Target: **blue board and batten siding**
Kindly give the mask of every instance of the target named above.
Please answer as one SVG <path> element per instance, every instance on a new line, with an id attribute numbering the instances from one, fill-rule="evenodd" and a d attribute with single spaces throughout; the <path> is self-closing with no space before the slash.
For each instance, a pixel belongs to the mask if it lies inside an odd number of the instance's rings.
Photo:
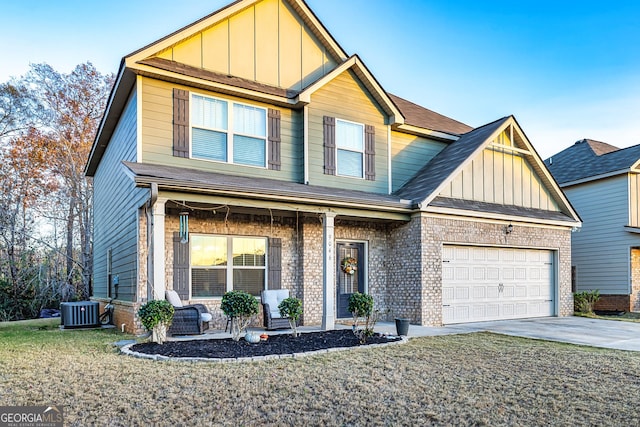
<path id="1" fill-rule="evenodd" d="M 578 291 L 598 289 L 601 294 L 630 294 L 630 248 L 638 243 L 637 236 L 624 230 L 629 221 L 628 180 L 627 174 L 564 189 L 567 195 L 583 220 L 583 227 L 572 235 L 572 265 L 576 267 L 576 283 Z"/>
<path id="2" fill-rule="evenodd" d="M 94 177 L 94 275 L 93 296 L 98 297 L 108 296 L 107 262 L 108 250 L 111 249 L 112 264 L 111 268 L 112 276 L 119 276 L 118 300 L 136 301 L 138 276 L 138 209 L 148 196 L 148 190 L 136 188 L 130 175 L 126 174 L 122 161 L 136 161 L 137 153 L 136 139 L 137 135 L 136 117 L 137 113 L 137 101 L 136 92 L 134 88 L 97 170 Z"/>

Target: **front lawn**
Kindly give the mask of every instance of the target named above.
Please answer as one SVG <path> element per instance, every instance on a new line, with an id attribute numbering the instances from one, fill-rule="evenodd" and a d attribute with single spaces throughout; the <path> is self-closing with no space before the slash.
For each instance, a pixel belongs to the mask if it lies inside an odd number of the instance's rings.
<path id="1" fill-rule="evenodd" d="M 239 364 L 155 362 L 120 355 L 110 343 L 127 337 L 113 330 L 62 331 L 57 328 L 58 321 L 44 320 L 0 324 L 0 402 L 4 405 L 64 405 L 66 425 L 325 425 L 638 425 L 640 421 L 640 353 L 584 347 L 483 333 L 411 339 L 408 344 L 377 348 L 366 348 L 311 357 Z"/>

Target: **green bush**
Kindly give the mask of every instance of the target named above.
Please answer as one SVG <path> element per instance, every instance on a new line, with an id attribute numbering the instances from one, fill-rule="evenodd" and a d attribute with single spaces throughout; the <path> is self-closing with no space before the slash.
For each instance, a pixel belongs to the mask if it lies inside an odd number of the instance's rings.
<path id="1" fill-rule="evenodd" d="M 600 298 L 599 290 L 598 289 L 591 291 L 586 291 L 578 292 L 574 293 L 574 311 L 581 313 L 588 314 L 592 314 L 594 305 Z"/>
<path id="2" fill-rule="evenodd" d="M 153 300 L 142 305 L 138 311 L 138 315 L 143 325 L 148 331 L 152 331 L 154 327 L 163 324 L 169 326 L 173 320 L 174 308 L 167 300 Z"/>
<path id="3" fill-rule="evenodd" d="M 242 291 L 232 291 L 224 293 L 221 304 L 221 308 L 225 315 L 232 318 L 232 337 L 235 341 L 239 341 L 241 335 L 259 311 L 259 305 L 258 301 L 254 296 Z"/>
<path id="4" fill-rule="evenodd" d="M 353 314 L 353 331 L 361 344 L 364 344 L 369 337 L 373 336 L 375 325 L 381 315 L 389 311 L 374 310 L 374 300 L 372 296 L 368 294 L 364 294 L 357 292 L 350 296 L 348 306 L 348 310 Z M 362 320 L 364 321 L 363 328 L 360 328 L 359 324 Z"/>
<path id="5" fill-rule="evenodd" d="M 302 301 L 294 297 L 290 297 L 283 300 L 278 306 L 281 316 L 289 319 L 290 324 L 293 331 L 293 336 L 296 337 L 298 336 L 297 329 L 297 322 L 303 312 L 302 305 Z"/>
<path id="6" fill-rule="evenodd" d="M 370 316 L 373 311 L 374 304 L 374 300 L 372 296 L 368 294 L 364 294 L 357 292 L 350 296 L 348 304 L 348 309 L 354 316 L 361 317 L 365 317 Z"/>

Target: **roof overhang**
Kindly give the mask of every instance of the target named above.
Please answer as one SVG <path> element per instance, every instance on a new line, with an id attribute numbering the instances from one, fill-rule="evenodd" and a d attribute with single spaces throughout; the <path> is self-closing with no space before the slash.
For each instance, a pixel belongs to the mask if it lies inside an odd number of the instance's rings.
<path id="1" fill-rule="evenodd" d="M 213 172 L 206 172 L 169 166 L 158 166 L 127 162 L 123 162 L 125 170 L 138 187 L 149 187 L 154 183 L 162 191 L 224 197 L 273 203 L 278 203 L 281 209 L 289 204 L 300 206 L 309 206 L 348 209 L 362 213 L 368 212 L 367 216 L 390 218 L 390 215 L 399 220 L 409 220 L 412 213 L 416 211 L 416 206 L 409 201 L 386 195 L 350 190 L 320 187 L 263 178 L 252 178 L 227 175 Z"/>

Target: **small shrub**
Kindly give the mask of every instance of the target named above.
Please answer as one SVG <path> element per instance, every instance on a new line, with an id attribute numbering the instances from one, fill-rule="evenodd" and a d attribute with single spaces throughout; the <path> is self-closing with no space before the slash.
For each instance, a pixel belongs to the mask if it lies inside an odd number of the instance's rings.
<path id="1" fill-rule="evenodd" d="M 600 298 L 599 290 L 596 290 L 590 291 L 586 291 L 578 292 L 574 293 L 574 311 L 581 313 L 588 314 L 593 314 L 593 308 L 596 303 Z"/>
<path id="2" fill-rule="evenodd" d="M 259 311 L 259 303 L 255 297 L 243 291 L 231 291 L 225 293 L 222 299 L 221 308 L 225 315 L 232 318 L 232 324 L 231 331 L 233 340 L 238 341 L 245 330 Z"/>
<path id="3" fill-rule="evenodd" d="M 386 311 L 374 310 L 374 300 L 372 296 L 368 294 L 364 294 L 357 292 L 350 296 L 348 306 L 348 310 L 353 314 L 353 331 L 361 344 L 365 344 L 367 339 L 373 336 L 375 324 L 378 320 Z M 359 325 L 361 318 L 364 322 L 362 330 Z"/>
<path id="4" fill-rule="evenodd" d="M 153 300 L 142 305 L 138 311 L 138 315 L 144 327 L 149 331 L 153 333 L 153 341 L 162 344 L 166 339 L 166 328 L 170 326 L 174 315 L 174 308 L 167 300 Z"/>
<path id="5" fill-rule="evenodd" d="M 281 316 L 289 319 L 290 324 L 293 331 L 293 336 L 296 337 L 298 336 L 297 327 L 297 322 L 303 312 L 302 305 L 302 301 L 294 297 L 290 297 L 283 300 L 278 306 Z"/>

